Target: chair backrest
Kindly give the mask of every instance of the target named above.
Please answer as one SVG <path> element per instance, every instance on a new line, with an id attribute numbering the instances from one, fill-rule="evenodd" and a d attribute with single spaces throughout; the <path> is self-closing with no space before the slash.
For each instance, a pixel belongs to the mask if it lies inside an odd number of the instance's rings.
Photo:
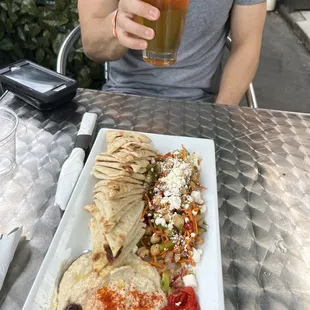
<path id="1" fill-rule="evenodd" d="M 71 31 L 62 44 L 58 53 L 56 68 L 56 71 L 64 75 L 66 74 L 66 70 L 68 57 L 70 51 L 76 42 L 80 39 L 81 35 L 80 25 L 78 25 Z M 105 75 L 105 80 L 108 80 L 109 74 L 109 67 L 108 63 L 104 63 L 105 71 L 104 69 Z"/>
<path id="2" fill-rule="evenodd" d="M 57 72 L 65 75 L 66 71 L 67 61 L 69 52 L 73 46 L 79 39 L 81 35 L 80 24 L 73 29 L 62 44 L 58 53 L 56 69 Z M 258 107 L 254 87 L 252 83 L 249 86 L 247 91 L 245 95 L 246 97 L 247 104 L 249 107 L 256 108 Z M 105 80 L 109 80 L 109 64 L 107 61 L 104 65 L 105 69 Z M 231 51 L 232 42 L 231 38 L 228 36 L 226 39 L 226 47 Z"/>

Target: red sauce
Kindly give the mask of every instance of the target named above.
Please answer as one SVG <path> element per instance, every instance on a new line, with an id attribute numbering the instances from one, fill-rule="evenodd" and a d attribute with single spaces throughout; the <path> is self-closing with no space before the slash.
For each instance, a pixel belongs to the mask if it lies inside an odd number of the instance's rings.
<path id="1" fill-rule="evenodd" d="M 163 300 L 163 297 L 157 295 L 153 293 L 149 293 L 132 290 L 128 291 L 124 291 L 122 295 L 119 291 L 113 290 L 105 287 L 96 291 L 96 299 L 102 303 L 103 309 L 108 310 L 122 310 L 129 309 L 127 305 L 130 305 L 130 309 L 135 310 L 148 310 L 154 309 L 154 306 Z"/>

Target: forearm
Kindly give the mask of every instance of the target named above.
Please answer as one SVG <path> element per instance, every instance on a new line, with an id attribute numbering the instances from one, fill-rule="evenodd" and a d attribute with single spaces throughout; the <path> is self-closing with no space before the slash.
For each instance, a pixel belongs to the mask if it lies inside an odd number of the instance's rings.
<path id="1" fill-rule="evenodd" d="M 99 12 L 97 16 L 93 16 L 86 18 L 84 17 L 81 21 L 81 30 L 82 40 L 84 52 L 89 58 L 96 62 L 101 63 L 106 61 L 117 60 L 119 59 L 126 53 L 128 49 L 120 44 L 118 39 L 113 36 L 112 25 L 112 17 L 113 13 L 111 13 L 104 18 Z"/>
<path id="2" fill-rule="evenodd" d="M 254 49 L 250 42 L 234 49 L 233 49 L 228 60 L 224 69 L 219 92 L 216 102 L 222 104 L 226 104 L 237 105 L 239 104 L 249 85 L 252 81 L 256 73 L 259 61 L 260 46 Z"/>

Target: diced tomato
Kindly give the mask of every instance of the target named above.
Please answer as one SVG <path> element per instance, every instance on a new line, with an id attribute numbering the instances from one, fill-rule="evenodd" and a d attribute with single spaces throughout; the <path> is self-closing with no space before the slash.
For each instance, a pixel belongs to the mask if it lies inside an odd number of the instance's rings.
<path id="1" fill-rule="evenodd" d="M 166 306 L 160 310 L 180 310 L 180 308 L 174 305 L 169 305 L 167 306 Z"/>
<path id="2" fill-rule="evenodd" d="M 168 304 L 175 305 L 176 303 L 180 303 L 179 306 L 185 306 L 188 300 L 188 294 L 182 290 L 181 289 L 177 289 L 170 294 L 168 298 Z"/>
<path id="3" fill-rule="evenodd" d="M 165 307 L 161 310 L 177 310 L 175 309 L 182 310 L 200 310 L 200 307 L 198 303 L 194 289 L 191 287 L 184 287 L 176 290 L 171 293 L 168 298 L 168 306 Z"/>
<path id="4" fill-rule="evenodd" d="M 169 152 L 165 154 L 163 158 L 166 159 L 171 156 L 171 152 Z"/>
<path id="5" fill-rule="evenodd" d="M 185 287 L 181 289 L 186 293 L 188 294 L 187 302 L 185 306 L 184 305 L 184 310 L 199 310 L 200 308 L 197 299 L 196 294 L 193 288 L 191 287 Z"/>
<path id="6" fill-rule="evenodd" d="M 191 233 L 194 232 L 194 227 L 192 221 L 188 221 L 190 222 L 184 224 L 184 228 Z"/>

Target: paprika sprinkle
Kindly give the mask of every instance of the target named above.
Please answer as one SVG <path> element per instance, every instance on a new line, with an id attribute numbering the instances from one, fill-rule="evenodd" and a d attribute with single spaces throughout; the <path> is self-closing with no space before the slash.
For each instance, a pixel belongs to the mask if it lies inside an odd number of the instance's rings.
<path id="1" fill-rule="evenodd" d="M 158 304 L 161 304 L 163 301 L 163 296 L 153 293 L 138 291 L 133 289 L 129 290 L 122 289 L 116 290 L 106 287 L 103 288 L 96 291 L 96 299 L 102 303 L 102 309 L 107 310 L 147 310 L 158 309 Z"/>

